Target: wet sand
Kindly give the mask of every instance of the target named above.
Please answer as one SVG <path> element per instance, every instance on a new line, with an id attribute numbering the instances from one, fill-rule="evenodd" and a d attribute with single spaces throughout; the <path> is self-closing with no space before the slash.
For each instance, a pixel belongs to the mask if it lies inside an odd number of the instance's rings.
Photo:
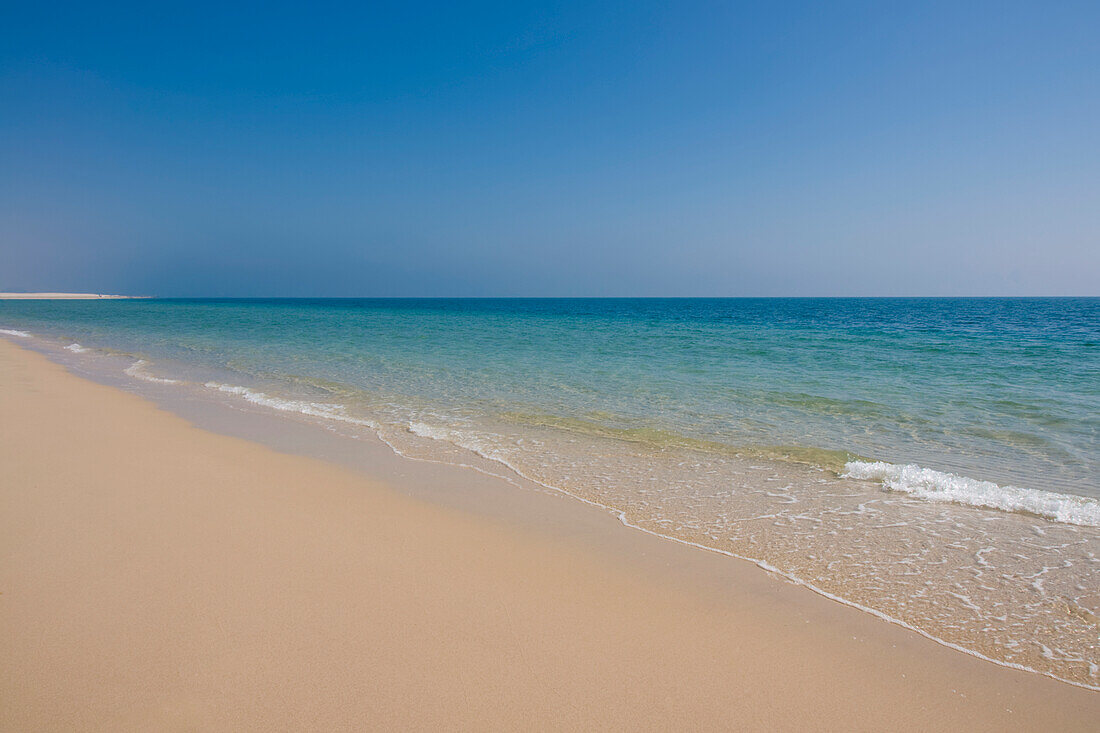
<path id="1" fill-rule="evenodd" d="M 373 474 L 208 431 L 133 394 L 78 378 L 45 358 L 0 338 L 0 657 L 0 730 L 125 730 L 714 728 L 828 730 L 1090 730 L 1100 718 L 1100 694 L 976 659 L 772 577 L 754 566 L 632 531 L 591 507 L 502 485 L 511 508 L 476 507 L 483 475 L 439 465 L 429 470 L 439 495 L 466 496 L 467 501 L 430 501 L 403 489 L 398 457 Z"/>

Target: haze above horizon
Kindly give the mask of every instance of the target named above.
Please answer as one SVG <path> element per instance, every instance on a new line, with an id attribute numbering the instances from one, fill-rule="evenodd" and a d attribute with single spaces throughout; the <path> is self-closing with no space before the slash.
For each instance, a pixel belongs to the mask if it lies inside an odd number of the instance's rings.
<path id="1" fill-rule="evenodd" d="M 142 293 L 175 296 L 627 296 L 1100 295 L 1100 43 L 1100 6 L 1088 3 L 837 3 L 507 3 L 242 6 L 198 2 L 150 13 L 147 5 L 4 6 L 0 21 L 0 290 Z"/>

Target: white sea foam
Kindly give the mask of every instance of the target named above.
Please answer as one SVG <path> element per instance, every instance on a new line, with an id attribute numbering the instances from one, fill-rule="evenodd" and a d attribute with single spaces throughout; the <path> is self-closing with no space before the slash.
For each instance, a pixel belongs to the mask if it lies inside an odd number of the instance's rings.
<path id="1" fill-rule="evenodd" d="M 127 374 L 132 377 L 146 381 L 165 384 L 176 384 L 179 380 L 157 377 L 149 374 L 143 369 L 147 362 L 145 359 L 139 359 L 123 371 Z"/>
<path id="2" fill-rule="evenodd" d="M 0 334 L 3 334 L 18 337 L 24 338 L 28 338 L 32 335 L 25 331 L 13 329 L 0 329 Z"/>
<path id="3" fill-rule="evenodd" d="M 410 422 L 408 428 L 410 432 L 421 437 L 447 442 L 474 453 L 486 459 L 498 462 L 518 473 L 523 474 L 507 460 L 504 454 L 487 441 L 470 432 L 456 430 L 440 426 L 434 426 L 421 422 Z"/>
<path id="4" fill-rule="evenodd" d="M 1100 526 L 1100 502 L 1085 497 L 1011 486 L 1001 486 L 994 483 L 924 468 L 914 464 L 900 465 L 883 462 L 852 461 L 846 464 L 843 476 L 849 478 L 881 481 L 887 490 L 904 492 L 929 501 L 950 502 L 1011 512 L 1023 512 L 1038 515 L 1062 523 L 1094 527 Z"/>
<path id="5" fill-rule="evenodd" d="M 418 436 L 438 440 L 447 440 L 453 442 L 457 432 L 445 428 L 434 426 L 421 422 L 410 422 L 408 426 L 409 431 Z"/>
<path id="6" fill-rule="evenodd" d="M 77 343 L 73 343 L 65 347 L 68 350 L 75 353 L 86 353 L 92 350 Z"/>
<path id="7" fill-rule="evenodd" d="M 206 382 L 205 387 L 238 396 L 254 404 L 282 411 L 295 412 L 306 415 L 339 421 L 372 428 L 376 428 L 376 424 L 372 421 L 346 415 L 346 406 L 340 404 L 315 402 L 278 398 L 243 386 L 231 385 L 214 382 Z"/>

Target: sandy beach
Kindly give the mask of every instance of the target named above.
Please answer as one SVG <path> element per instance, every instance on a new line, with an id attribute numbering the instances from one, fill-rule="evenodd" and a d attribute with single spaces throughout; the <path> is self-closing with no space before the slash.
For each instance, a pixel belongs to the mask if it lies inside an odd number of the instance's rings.
<path id="1" fill-rule="evenodd" d="M 1091 730 L 1100 716 L 1100 694 L 982 661 L 780 580 L 751 565 L 630 530 L 597 509 L 504 486 L 526 520 L 430 501 L 402 490 L 401 475 L 430 475 L 441 493 L 463 494 L 473 474 L 450 467 L 396 469 L 402 458 L 374 475 L 208 431 L 136 395 L 79 378 L 42 356 L 0 338 L 0 674 L 0 730 L 594 729 L 909 730 Z"/>

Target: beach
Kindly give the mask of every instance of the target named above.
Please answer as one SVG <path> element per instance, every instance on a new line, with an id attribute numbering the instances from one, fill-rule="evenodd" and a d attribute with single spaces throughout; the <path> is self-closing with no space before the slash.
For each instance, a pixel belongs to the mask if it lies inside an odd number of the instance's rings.
<path id="1" fill-rule="evenodd" d="M 636 728 L 1080 730 L 1092 728 L 1100 709 L 1097 693 L 963 654 L 772 576 L 752 565 L 629 529 L 604 511 L 547 494 L 521 492 L 481 473 L 393 457 L 375 475 L 204 430 L 138 396 L 76 377 L 11 340 L 0 342 L 0 438 L 2 546 L 0 724 L 4 730 L 482 728 Z M 444 483 L 448 493 L 500 491 L 524 506 L 513 514 L 438 504 L 403 489 L 400 481 Z"/>
<path id="2" fill-rule="evenodd" d="M 200 1 L 137 14 L 131 7 L 13 4 L 5 19 L 0 196 L 0 731 L 612 730 L 1100 732 L 1100 208 L 1095 205 L 1100 4 L 589 3 L 272 5 L 253 9 Z"/>
<path id="3" fill-rule="evenodd" d="M 190 299 L 5 301 L 0 304 L 0 336 L 43 353 L 80 375 L 142 395 L 206 427 L 313 457 L 340 454 L 348 467 L 376 476 L 395 454 L 422 462 L 472 468 L 524 492 L 547 492 L 599 508 L 640 531 L 749 562 L 833 599 L 982 658 L 1100 690 L 1100 580 L 1095 559 L 1100 552 L 1100 457 L 1094 448 L 1100 404 L 1096 371 L 1100 299 Z M 479 512 L 516 502 L 506 491 L 475 500 L 438 477 L 423 482 L 427 498 Z"/>

